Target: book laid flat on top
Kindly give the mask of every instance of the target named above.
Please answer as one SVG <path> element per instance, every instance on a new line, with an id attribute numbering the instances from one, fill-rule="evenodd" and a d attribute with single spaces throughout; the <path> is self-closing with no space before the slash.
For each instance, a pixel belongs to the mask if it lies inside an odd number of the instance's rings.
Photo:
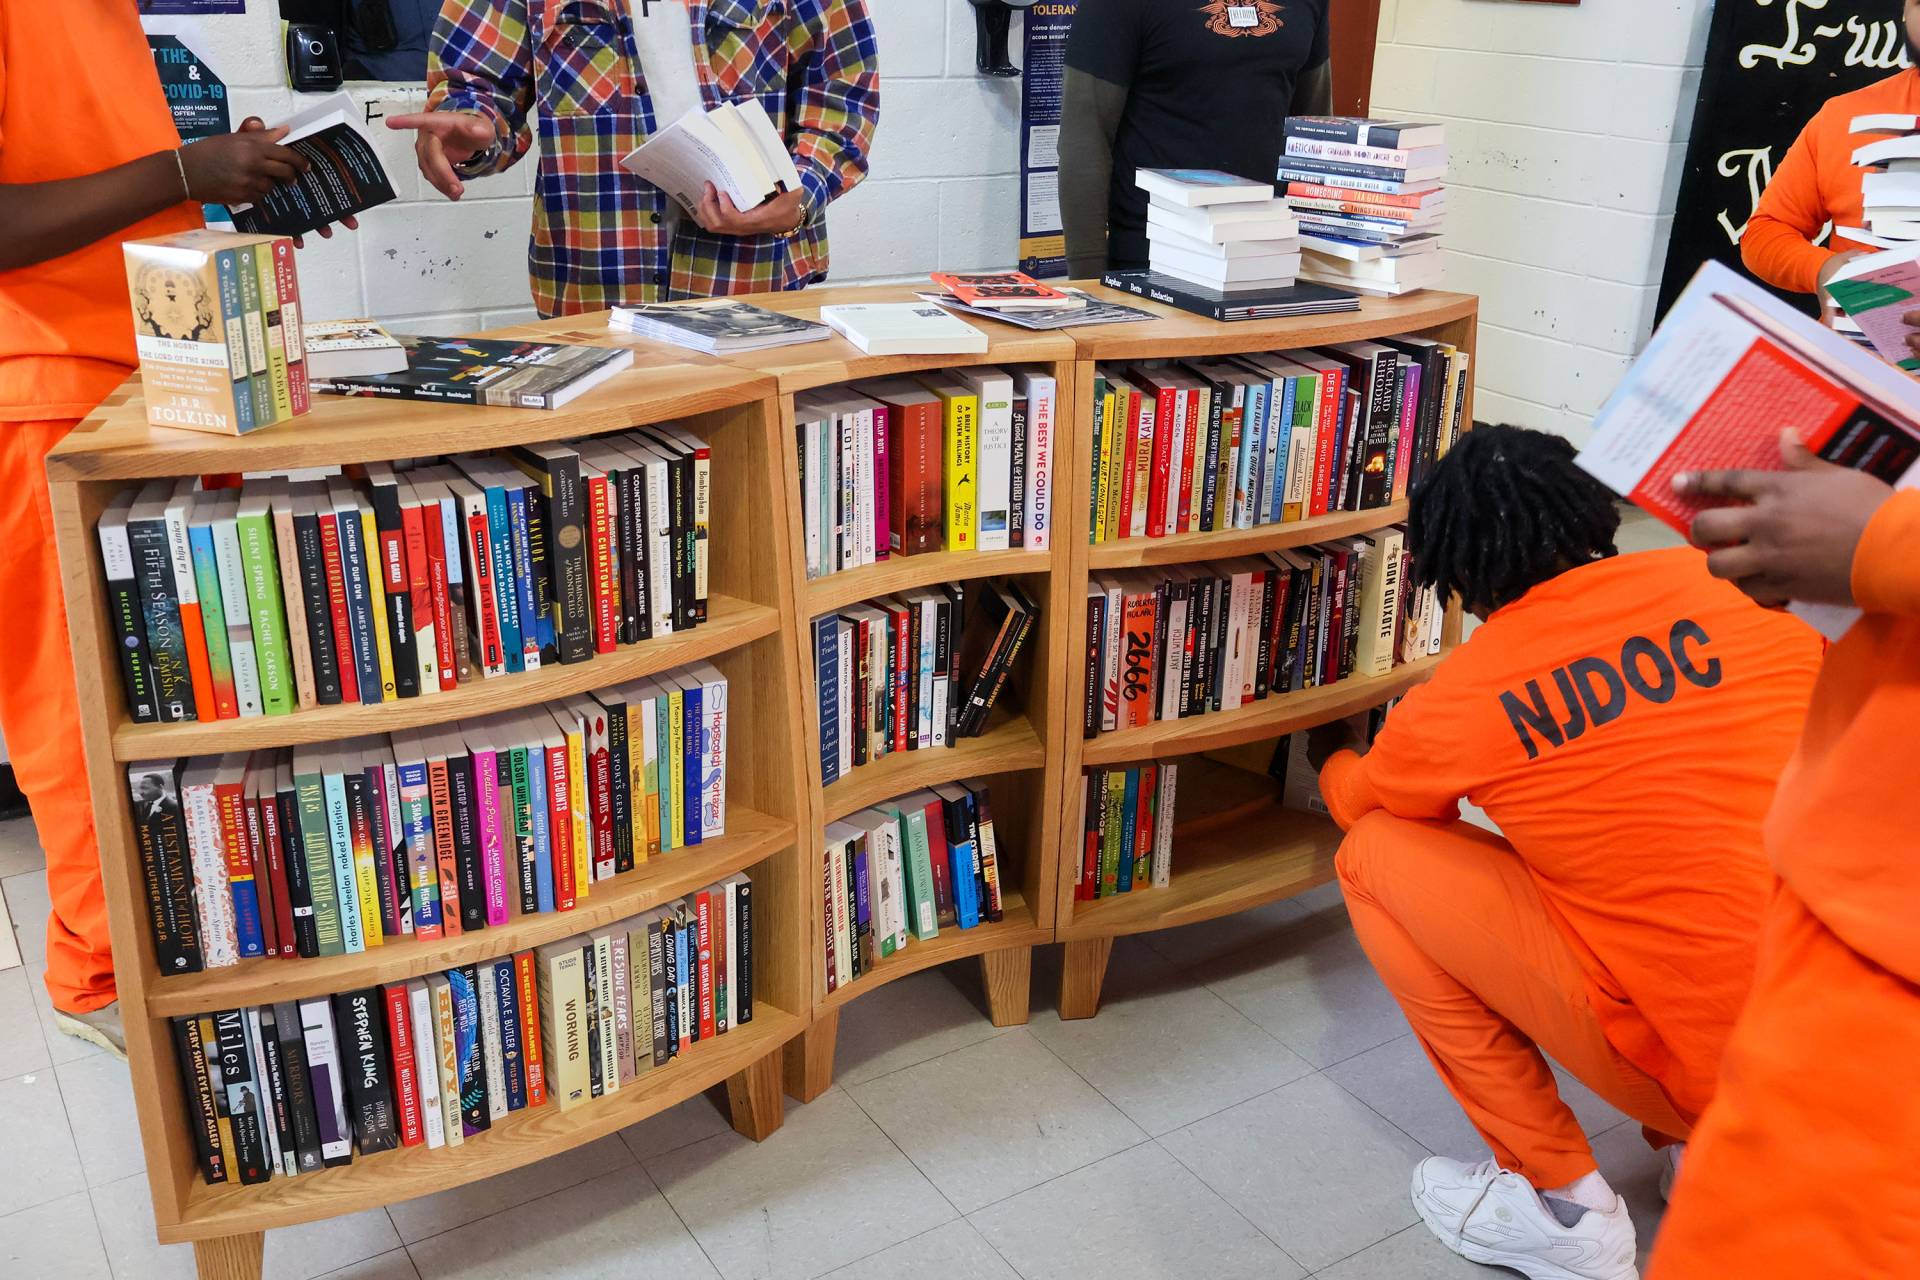
<path id="1" fill-rule="evenodd" d="M 399 341 L 373 320 L 357 319 L 307 323 L 303 327 L 303 340 L 306 351 L 309 377 L 323 379 L 403 372 L 408 366 L 406 351 Z"/>
<path id="2" fill-rule="evenodd" d="M 1360 302 L 1351 292 L 1323 284 L 1299 283 L 1283 288 L 1232 290 L 1213 289 L 1151 271 L 1133 270 L 1104 273 L 1102 281 L 1106 286 L 1223 322 L 1327 314 L 1357 310 Z"/>
<path id="3" fill-rule="evenodd" d="M 1592 438 L 1578 456 L 1580 465 L 1604 483 L 1683 534 L 1701 510 L 1716 504 L 1673 492 L 1672 477 L 1679 472 L 1725 469 L 1779 470 L 1778 430 L 1790 424 L 1810 451 L 1829 462 L 1863 471 L 1902 488 L 1920 481 L 1920 381 L 1793 309 L 1721 264 L 1709 262 L 1700 269 L 1594 420 Z M 1796 606 L 1796 611 L 1830 636 L 1849 624 L 1855 611 Z"/>
<path id="4" fill-rule="evenodd" d="M 708 181 L 729 196 L 738 210 L 752 209 L 781 192 L 800 189 L 800 178 L 785 143 L 757 98 L 723 104 L 711 111 L 695 108 L 659 131 L 620 160 L 621 165 L 674 197 L 689 211 L 697 207 Z"/>
<path id="5" fill-rule="evenodd" d="M 259 203 L 230 206 L 236 231 L 298 236 L 394 200 L 397 195 L 372 145 L 354 124 L 358 111 L 349 95 L 337 93 L 280 123 L 290 130 L 282 144 L 306 157 L 312 167 L 292 181 L 276 185 Z"/>
<path id="6" fill-rule="evenodd" d="M 827 326 L 741 302 L 722 298 L 688 303 L 648 304 L 614 307 L 608 328 L 712 354 L 753 350 L 823 340 L 832 335 Z"/>
<path id="7" fill-rule="evenodd" d="M 982 354 L 988 350 L 987 334 L 939 307 L 920 303 L 896 304 L 853 304 L 821 307 L 821 319 L 867 355 L 910 354 Z"/>
<path id="8" fill-rule="evenodd" d="M 364 395 L 506 407 L 557 409 L 634 363 L 632 350 L 578 345 L 461 338 L 449 339 L 403 336 L 398 339 L 408 355 L 408 369 L 397 373 L 312 380 L 312 390 L 344 395 Z"/>
<path id="9" fill-rule="evenodd" d="M 917 293 L 918 298 L 960 314 L 977 316 L 1035 331 L 1105 324 L 1151 320 L 1156 318 L 1152 312 L 1092 297 L 1077 289 L 1065 289 L 1064 292 L 1078 299 L 1081 305 L 1064 310 L 994 312 L 967 305 L 952 294 Z"/>
<path id="10" fill-rule="evenodd" d="M 975 309 L 995 312 L 1006 311 L 1063 310 L 1084 306 L 1086 299 L 1044 284 L 1021 272 L 961 274 L 934 272 L 929 277 L 933 284 L 944 289 L 961 303 Z"/>
<path id="11" fill-rule="evenodd" d="M 1273 196 L 1272 184 L 1243 178 L 1217 170 L 1143 167 L 1136 170 L 1136 185 L 1161 202 L 1172 206 L 1191 208 L 1221 204 L 1270 200 Z"/>

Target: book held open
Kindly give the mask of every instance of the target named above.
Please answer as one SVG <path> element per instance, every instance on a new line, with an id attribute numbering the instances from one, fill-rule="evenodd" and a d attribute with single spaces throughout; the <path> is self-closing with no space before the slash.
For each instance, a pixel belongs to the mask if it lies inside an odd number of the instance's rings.
<path id="1" fill-rule="evenodd" d="M 620 160 L 622 166 L 671 195 L 690 211 L 698 206 L 708 182 L 727 195 L 739 210 L 751 209 L 781 193 L 800 189 L 800 177 L 784 142 L 758 99 L 725 103 L 711 111 L 695 108 L 665 127 Z"/>

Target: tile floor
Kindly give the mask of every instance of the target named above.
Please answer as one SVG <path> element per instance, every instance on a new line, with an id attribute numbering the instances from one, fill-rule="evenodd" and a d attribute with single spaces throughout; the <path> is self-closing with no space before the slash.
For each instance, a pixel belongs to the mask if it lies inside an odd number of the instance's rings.
<path id="1" fill-rule="evenodd" d="M 733 1134 L 713 1102 L 701 1097 L 612 1137 L 482 1183 L 342 1219 L 267 1234 L 266 1274 L 276 1280 L 648 1276 L 863 1280 L 1152 1280 L 1193 1273 L 1219 1280 L 1434 1280 L 1505 1275 L 1455 1259 L 1418 1225 L 1406 1193 L 1411 1165 L 1430 1151 L 1475 1159 L 1485 1151 L 1438 1083 L 1355 942 L 1336 893 L 1329 889 L 1221 921 L 1118 943 L 1098 1019 L 1064 1024 L 1051 1009 L 1058 953 L 1040 949 L 1031 1024 L 998 1031 L 983 1018 L 976 969 L 963 964 L 901 980 L 851 1005 L 842 1015 L 837 1085 L 758 1147 Z M 116 1061 L 53 1033 L 40 979 L 47 892 L 30 826 L 0 823 L 0 880 L 25 964 L 0 973 L 0 1275 L 13 1280 L 162 1280 L 194 1274 L 189 1250 L 155 1246 L 126 1070 Z M 1632 1124 L 1580 1087 L 1564 1081 L 1606 1172 L 1632 1205 L 1645 1247 L 1659 1218 L 1655 1163 Z"/>

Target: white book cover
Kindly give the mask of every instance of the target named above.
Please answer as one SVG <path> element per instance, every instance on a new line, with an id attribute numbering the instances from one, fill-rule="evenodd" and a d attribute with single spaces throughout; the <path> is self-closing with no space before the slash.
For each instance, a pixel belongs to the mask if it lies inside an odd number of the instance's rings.
<path id="1" fill-rule="evenodd" d="M 189 765 L 180 783 L 180 803 L 189 846 L 194 887 L 193 897 L 199 924 L 204 968 L 227 967 L 239 960 L 236 925 L 223 839 L 213 783 L 219 764 L 218 758 L 200 758 Z"/>
<path id="2" fill-rule="evenodd" d="M 1173 206 L 1189 208 L 1222 204 L 1267 201 L 1274 199 L 1274 184 L 1254 181 L 1216 170 L 1184 168 L 1155 168 L 1143 167 L 1136 170 L 1135 183 L 1152 198 Z"/>
<path id="3" fill-rule="evenodd" d="M 1102 691 L 1102 732 L 1113 732 L 1118 726 L 1120 645 L 1124 629 L 1122 616 L 1124 589 L 1116 582 L 1108 582 L 1105 588 L 1106 601 L 1103 626 L 1103 665 L 1104 687 Z"/>
<path id="4" fill-rule="evenodd" d="M 1051 547 L 1054 431 L 1057 400 L 1057 384 L 1053 376 L 1031 369 L 1020 369 L 1015 374 L 1017 388 L 1028 404 L 1025 491 L 1025 517 L 1024 546 L 1031 551 L 1047 550 Z"/>
<path id="5" fill-rule="evenodd" d="M 919 591 L 907 596 L 909 606 L 919 611 L 920 628 L 917 673 L 918 693 L 913 705 L 917 707 L 918 722 L 912 740 L 921 750 L 933 747 L 933 709 L 934 661 L 936 649 L 937 603 L 931 592 Z"/>
<path id="6" fill-rule="evenodd" d="M 498 1008 L 486 964 L 476 966 L 477 976 L 473 989 L 479 1012 L 484 1074 L 487 1091 L 488 1114 L 491 1120 L 498 1121 L 507 1114 L 503 1043 Z"/>
<path id="7" fill-rule="evenodd" d="M 1221 710 L 1236 710 L 1243 702 L 1250 666 L 1247 657 L 1247 642 L 1249 634 L 1246 624 L 1246 614 L 1251 583 L 1250 574 L 1242 568 L 1230 575 L 1227 603 L 1225 645 L 1221 686 Z"/>
<path id="8" fill-rule="evenodd" d="M 800 477 L 807 578 L 814 579 L 823 573 L 822 547 L 822 517 L 819 486 L 816 474 L 820 452 L 819 437 L 825 425 L 816 413 L 807 413 L 799 425 L 800 445 Z"/>
<path id="9" fill-rule="evenodd" d="M 1298 225 L 1277 230 L 1269 236 L 1243 238 L 1222 242 L 1203 239 L 1173 228 L 1150 222 L 1147 229 L 1151 249 L 1160 252 L 1171 250 L 1223 264 L 1262 258 L 1290 256 L 1299 253 Z"/>
<path id="10" fill-rule="evenodd" d="M 229 491 L 217 504 L 211 530 L 225 618 L 228 644 L 239 715 L 243 718 L 259 717 L 265 713 L 237 526 L 238 492 Z"/>
<path id="11" fill-rule="evenodd" d="M 1169 884 L 1178 764 L 1164 761 L 1159 767 L 1158 787 L 1159 793 L 1155 813 L 1155 832 L 1151 865 L 1151 886 L 1165 889 Z"/>
<path id="12" fill-rule="evenodd" d="M 1165 721 L 1177 720 L 1181 682 L 1176 669 L 1168 669 L 1167 664 L 1174 662 L 1175 645 L 1170 640 L 1162 660 L 1163 669 L 1160 673 L 1161 701 L 1158 719 Z M 1168 637 L 1185 635 L 1190 609 L 1189 593 L 1168 593 Z M 1170 575 L 1185 576 L 1184 569 L 1175 568 Z"/>
<path id="13" fill-rule="evenodd" d="M 1149 244 L 1150 264 L 1153 270 L 1219 289 L 1244 289 L 1269 286 L 1283 286 L 1293 280 L 1301 263 L 1298 251 L 1252 258 L 1221 260 L 1158 244 Z"/>
<path id="14" fill-rule="evenodd" d="M 439 1084 L 432 1001 L 425 980 L 416 978 L 408 981 L 407 990 L 413 1056 L 422 1120 L 424 1143 L 430 1149 L 443 1147 L 446 1143 L 445 1123 Z M 538 1035 L 538 1028 L 523 1028 L 523 1035 Z"/>
<path id="15" fill-rule="evenodd" d="M 1147 483 L 1152 479 L 1150 462 L 1156 428 L 1157 408 L 1156 397 L 1149 392 L 1140 396 L 1136 422 L 1138 449 L 1134 459 L 1124 460 L 1134 466 L 1136 475 L 1131 511 L 1124 514 L 1128 521 L 1128 536 L 1145 537 L 1147 529 Z M 1124 432 L 1120 437 L 1121 443 L 1126 439 Z"/>
<path id="16" fill-rule="evenodd" d="M 258 1008 L 249 1007 L 245 1012 L 244 1028 L 247 1048 L 252 1060 L 253 1076 L 259 1087 L 262 1102 L 261 1127 L 268 1150 L 268 1164 L 286 1176 L 298 1175 L 297 1158 L 294 1151 L 283 1151 L 279 1141 L 278 1127 L 271 1115 L 270 1084 L 264 1047 L 264 1033 Z"/>
<path id="17" fill-rule="evenodd" d="M 652 617 L 652 633 L 656 638 L 674 631 L 671 586 L 673 551 L 671 529 L 671 492 L 670 467 L 666 458 L 655 450 L 636 445 L 631 451 L 645 463 L 647 536 L 649 542 L 647 554 L 648 599 Z"/>
<path id="18" fill-rule="evenodd" d="M 834 947 L 834 977 L 836 985 L 844 985 L 852 980 L 851 963 L 852 934 L 850 905 L 847 899 L 847 859 L 854 842 L 860 838 L 858 830 L 846 822 L 836 821 L 827 825 L 824 832 L 828 862 L 828 876 Z"/>
<path id="19" fill-rule="evenodd" d="M 984 354 L 988 348 L 987 334 L 937 305 L 915 303 L 829 305 L 821 308 L 821 319 L 864 353 L 875 355 L 908 354 Z"/>
<path id="20" fill-rule="evenodd" d="M 855 425 L 854 457 L 856 502 L 855 518 L 859 549 L 859 563 L 864 566 L 877 563 L 879 550 L 876 533 L 875 460 L 875 416 L 871 404 L 851 412 Z"/>
<path id="21" fill-rule="evenodd" d="M 956 371 L 964 382 L 978 397 L 976 495 L 977 525 L 976 549 L 984 552 L 1010 549 L 1013 406 L 1013 378 L 995 368 L 982 367 Z"/>
<path id="22" fill-rule="evenodd" d="M 330 999 L 323 996 L 298 1001 L 299 1016 L 311 1079 L 314 1107 L 331 1111 L 332 1124 L 321 1123 L 321 1133 L 332 1132 L 338 1136 L 333 1140 L 322 1140 L 322 1159 L 332 1163 L 351 1156 L 352 1130 L 346 1109 L 343 1080 Z"/>
<path id="23" fill-rule="evenodd" d="M 1158 227 L 1170 230 L 1194 240 L 1217 245 L 1224 245 L 1240 241 L 1290 237 L 1297 234 L 1298 224 L 1290 206 L 1278 198 L 1265 202 L 1209 206 L 1202 208 L 1186 208 L 1150 201 L 1147 213 L 1149 235 Z"/>

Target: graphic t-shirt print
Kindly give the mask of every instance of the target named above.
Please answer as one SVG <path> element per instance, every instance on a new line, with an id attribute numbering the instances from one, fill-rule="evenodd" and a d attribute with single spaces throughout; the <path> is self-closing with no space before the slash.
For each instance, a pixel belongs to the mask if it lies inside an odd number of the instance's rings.
<path id="1" fill-rule="evenodd" d="M 1280 17 L 1281 5 L 1275 0 L 1210 0 L 1198 10 L 1207 15 L 1207 29 L 1214 34 L 1229 37 L 1270 35 L 1285 25 Z"/>

